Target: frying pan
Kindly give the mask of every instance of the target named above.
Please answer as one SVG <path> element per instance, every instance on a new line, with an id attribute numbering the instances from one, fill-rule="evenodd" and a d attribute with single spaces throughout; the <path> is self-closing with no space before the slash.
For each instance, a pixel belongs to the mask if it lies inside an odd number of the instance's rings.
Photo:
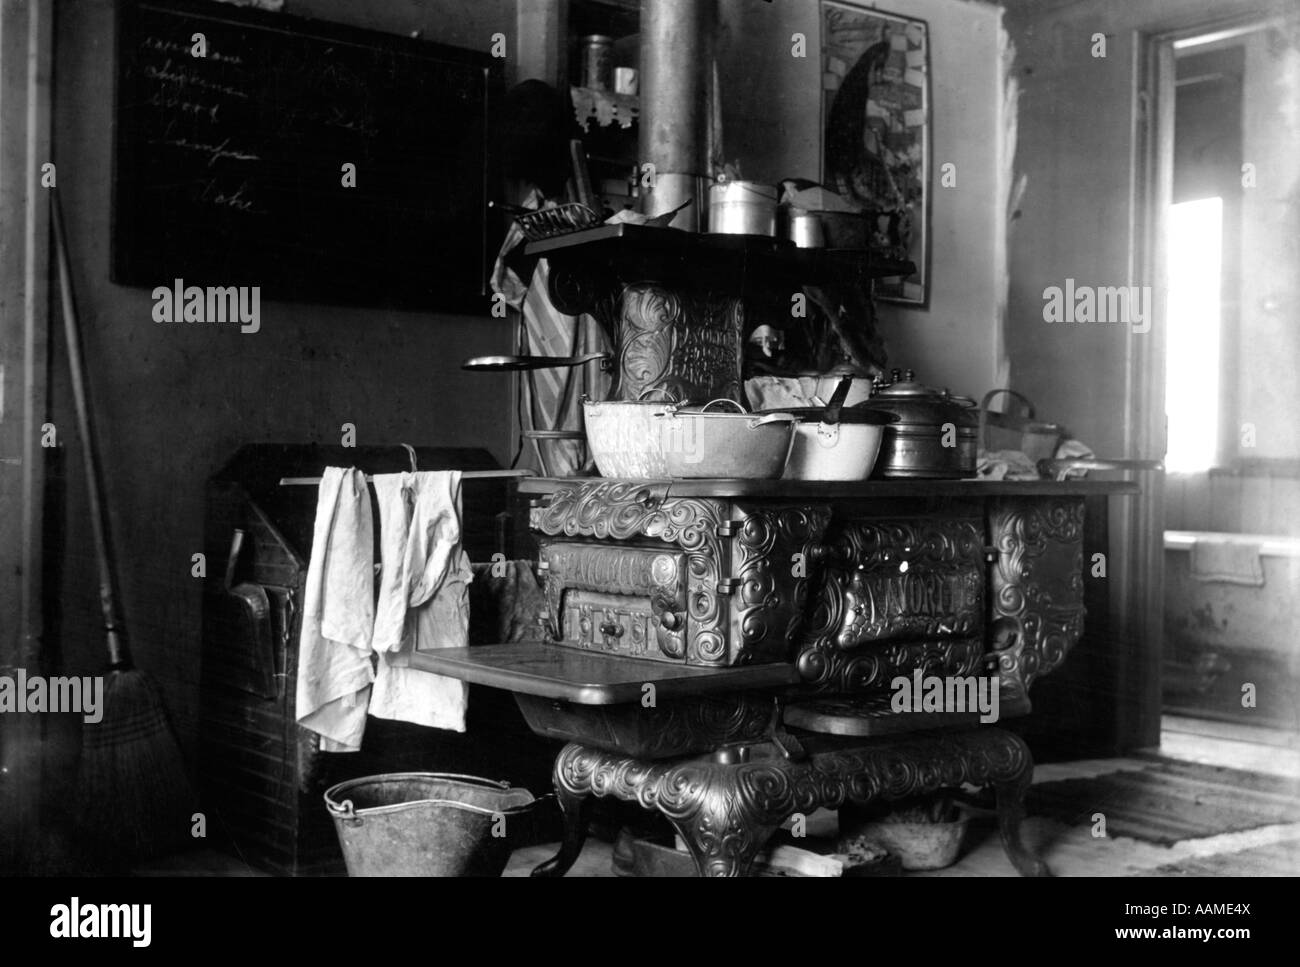
<path id="1" fill-rule="evenodd" d="M 608 370 L 611 364 L 612 355 L 608 353 L 595 352 L 577 356 L 542 356 L 500 355 L 473 357 L 462 362 L 462 369 L 472 371 L 502 372 L 507 371 L 527 371 L 551 368 L 566 368 L 579 366 L 597 360 L 602 362 L 602 368 Z"/>

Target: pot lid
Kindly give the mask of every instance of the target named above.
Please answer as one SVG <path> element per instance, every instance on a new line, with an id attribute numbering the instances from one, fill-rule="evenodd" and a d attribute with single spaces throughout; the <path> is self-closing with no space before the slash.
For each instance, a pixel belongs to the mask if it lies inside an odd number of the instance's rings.
<path id="1" fill-rule="evenodd" d="M 973 400 L 952 394 L 946 389 L 937 389 L 918 382 L 913 371 L 894 369 L 890 381 L 876 380 L 872 397 L 860 406 L 874 407 L 898 414 L 901 423 L 934 423 L 951 422 L 960 426 L 976 426 L 978 422 L 974 409 L 976 404 Z"/>
<path id="2" fill-rule="evenodd" d="M 876 392 L 872 395 L 899 398 L 929 397 L 947 398 L 951 395 L 946 388 L 941 390 L 927 386 L 917 381 L 913 370 L 892 369 L 890 379 L 880 378 L 875 381 Z"/>

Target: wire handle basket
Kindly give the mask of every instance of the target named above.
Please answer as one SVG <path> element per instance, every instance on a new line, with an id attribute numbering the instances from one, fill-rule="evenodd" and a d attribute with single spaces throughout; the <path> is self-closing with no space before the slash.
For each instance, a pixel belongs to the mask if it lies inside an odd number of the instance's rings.
<path id="1" fill-rule="evenodd" d="M 516 215 L 517 221 L 526 238 L 531 241 L 537 241 L 597 226 L 603 223 L 601 216 L 584 204 L 573 202 Z"/>

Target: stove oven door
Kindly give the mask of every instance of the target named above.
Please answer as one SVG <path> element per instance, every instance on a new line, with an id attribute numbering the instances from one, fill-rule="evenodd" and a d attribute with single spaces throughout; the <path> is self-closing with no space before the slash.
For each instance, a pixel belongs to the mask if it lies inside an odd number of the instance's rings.
<path id="1" fill-rule="evenodd" d="M 558 642 L 571 647 L 632 657 L 684 663 L 688 630 L 687 599 L 688 574 L 686 556 L 674 549 L 615 546 L 578 542 L 550 542 L 540 546 L 540 559 L 548 604 Z"/>

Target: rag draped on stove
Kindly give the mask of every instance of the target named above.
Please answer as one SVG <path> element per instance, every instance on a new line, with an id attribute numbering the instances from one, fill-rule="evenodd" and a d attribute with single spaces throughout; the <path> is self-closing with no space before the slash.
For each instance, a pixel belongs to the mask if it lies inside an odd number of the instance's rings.
<path id="1" fill-rule="evenodd" d="M 613 349 L 604 328 L 589 314 L 573 316 L 560 312 L 549 300 L 550 267 L 546 259 L 539 259 L 530 279 L 525 281 L 505 263 L 507 255 L 526 239 L 517 223 L 512 223 L 497 259 L 492 278 L 493 289 L 521 314 L 518 350 L 519 355 L 573 356 L 596 352 L 609 353 Z M 611 374 L 602 371 L 599 360 L 576 367 L 544 369 L 520 372 L 521 424 L 522 431 L 580 430 L 584 427 L 581 402 L 583 394 L 596 401 L 607 399 L 611 384 Z M 581 471 L 589 460 L 584 440 L 550 440 L 544 468 L 541 453 L 535 450 L 536 468 L 559 476 Z M 524 205 L 533 209 L 541 202 L 541 195 L 534 191 Z"/>

